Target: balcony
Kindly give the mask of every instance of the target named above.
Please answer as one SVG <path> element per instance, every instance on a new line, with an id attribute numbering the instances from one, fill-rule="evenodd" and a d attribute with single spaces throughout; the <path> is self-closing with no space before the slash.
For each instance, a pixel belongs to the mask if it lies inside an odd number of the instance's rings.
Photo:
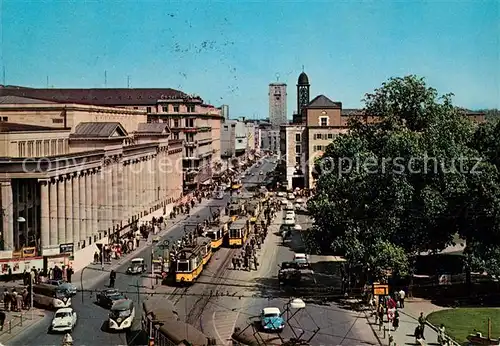
<path id="1" fill-rule="evenodd" d="M 212 155 L 212 151 L 207 152 L 201 153 L 199 155 L 200 160 L 202 158 L 204 158 Z"/>
<path id="2" fill-rule="evenodd" d="M 193 161 L 200 160 L 200 158 L 195 156 L 186 156 L 188 157 L 184 157 L 183 159 L 189 161 Z"/>
<path id="3" fill-rule="evenodd" d="M 211 132 L 211 130 L 212 128 L 208 126 L 203 126 L 205 127 L 199 127 L 196 129 L 200 132 Z"/>
<path id="4" fill-rule="evenodd" d="M 211 138 L 204 138 L 206 139 L 202 139 L 197 141 L 199 145 L 203 145 L 207 144 L 212 143 L 213 139 Z"/>
<path id="5" fill-rule="evenodd" d="M 185 144 L 185 147 L 196 147 L 197 143 L 197 141 L 187 141 L 183 144 Z"/>

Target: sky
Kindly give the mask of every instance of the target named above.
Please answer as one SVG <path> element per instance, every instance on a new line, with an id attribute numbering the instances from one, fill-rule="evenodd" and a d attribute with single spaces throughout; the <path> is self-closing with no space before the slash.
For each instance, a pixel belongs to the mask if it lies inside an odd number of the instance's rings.
<path id="1" fill-rule="evenodd" d="M 131 1 L 30 1 L 0 0 L 0 62 L 5 70 L 5 84 L 35 87 L 78 88 L 127 87 L 129 81 L 131 87 L 169 87 L 200 96 L 208 103 L 218 106 L 226 103 L 230 108 L 230 117 L 264 118 L 268 116 L 268 84 L 277 80 L 288 84 L 288 115 L 290 119 L 296 107 L 296 83 L 303 66 L 311 84 L 311 98 L 322 93 L 334 101 L 341 101 L 344 108 L 362 108 L 365 93 L 371 92 L 389 78 L 411 74 L 425 77 L 428 84 L 442 93 L 455 93 L 454 103 L 471 109 L 500 108 L 500 1 L 396 1 L 237 1 Z"/>

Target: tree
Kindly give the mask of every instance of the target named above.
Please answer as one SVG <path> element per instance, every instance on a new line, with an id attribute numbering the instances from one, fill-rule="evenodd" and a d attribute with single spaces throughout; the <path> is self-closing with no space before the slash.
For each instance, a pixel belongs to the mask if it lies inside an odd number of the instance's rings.
<path id="1" fill-rule="evenodd" d="M 408 268 L 408 260 L 420 252 L 429 251 L 437 252 L 452 244 L 454 235 L 458 234 L 473 245 L 469 249 L 475 258 L 484 258 L 480 244 L 500 244 L 500 230 L 498 222 L 500 213 L 498 168 L 490 161 L 477 160 L 492 147 L 489 141 L 481 147 L 472 145 L 472 139 L 481 131 L 464 115 L 464 111 L 452 105 L 451 94 L 439 96 L 436 90 L 427 86 L 424 80 L 415 76 L 408 76 L 403 78 L 392 78 L 365 98 L 364 114 L 374 117 L 375 123 L 365 123 L 359 119 L 351 120 L 349 133 L 338 136 L 328 147 L 316 166 L 320 173 L 316 188 L 317 193 L 307 204 L 317 223 L 309 240 L 321 252 L 336 252 L 345 256 L 351 264 L 364 263 L 367 271 L 369 267 L 375 280 L 381 277 L 381 268 L 405 273 Z"/>

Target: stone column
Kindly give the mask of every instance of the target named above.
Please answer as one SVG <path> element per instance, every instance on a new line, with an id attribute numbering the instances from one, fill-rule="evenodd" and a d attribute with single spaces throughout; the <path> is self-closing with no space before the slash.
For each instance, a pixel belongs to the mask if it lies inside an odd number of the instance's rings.
<path id="1" fill-rule="evenodd" d="M 65 180 L 66 180 L 63 176 L 59 176 L 57 184 L 57 217 L 58 221 L 57 234 L 57 243 L 50 245 L 64 244 L 66 241 L 66 233 L 65 235 L 66 223 L 65 204 L 66 200 L 65 199 Z"/>
<path id="2" fill-rule="evenodd" d="M 13 195 L 12 188 L 10 180 L 0 182 L 1 186 L 1 205 L 4 213 L 2 218 L 3 222 L 3 230 L 4 250 L 14 250 L 13 242 L 14 238 L 14 226 L 13 203 Z"/>
<path id="3" fill-rule="evenodd" d="M 78 173 L 74 173 L 72 178 L 73 198 L 73 206 L 72 204 L 73 209 L 72 214 L 73 212 L 73 242 L 77 244 L 80 240 L 80 227 L 81 223 L 80 210 L 80 195 L 79 191 L 80 179 Z"/>
<path id="4" fill-rule="evenodd" d="M 65 182 L 65 207 L 66 221 L 65 226 L 66 230 L 65 235 L 65 243 L 73 243 L 74 239 L 73 230 L 73 217 L 74 219 L 73 210 L 73 193 L 72 178 L 71 174 L 66 177 Z"/>
<path id="5" fill-rule="evenodd" d="M 49 202 L 50 206 L 49 213 L 50 221 L 49 242 L 48 246 L 58 245 L 58 240 L 57 235 L 58 229 L 57 206 L 58 202 L 57 189 L 57 181 L 55 178 L 50 181 Z"/>
<path id="6" fill-rule="evenodd" d="M 89 170 L 85 175 L 85 212 L 87 221 L 85 231 L 85 239 L 87 246 L 89 243 L 89 239 L 92 235 L 92 221 L 93 223 L 92 214 L 92 195 L 96 193 L 96 192 L 92 190 L 91 181 L 91 174 L 92 174 Z"/>
<path id="7" fill-rule="evenodd" d="M 112 172 L 111 170 L 112 176 L 112 213 L 113 227 L 114 225 L 115 227 L 118 222 L 118 211 L 119 207 L 118 202 L 118 188 L 119 190 L 118 183 L 118 166 L 116 162 L 113 162 L 112 167 Z"/>
<path id="8" fill-rule="evenodd" d="M 134 214 L 133 211 L 133 190 L 132 169 L 131 171 L 132 165 L 132 161 L 128 161 L 126 166 L 124 167 L 126 174 L 126 187 L 124 204 L 126 208 L 125 207 L 126 213 L 125 218 L 128 220 Z"/>
<path id="9" fill-rule="evenodd" d="M 85 172 L 81 172 L 78 179 L 79 181 L 79 204 L 81 224 L 80 225 L 80 242 L 85 241 L 85 246 L 88 246 L 88 240 L 86 240 L 87 219 L 86 200 L 86 194 L 85 189 L 86 191 L 85 180 Z"/>
<path id="10" fill-rule="evenodd" d="M 49 190 L 50 180 L 40 180 L 39 183 L 40 183 L 41 221 L 41 244 L 40 249 L 41 247 L 43 253 L 43 248 L 50 245 L 50 203 Z"/>
<path id="11" fill-rule="evenodd" d="M 98 220 L 99 215 L 98 214 L 99 202 L 99 198 L 98 175 L 98 170 L 96 169 L 92 171 L 91 180 L 91 184 L 93 192 L 92 195 L 92 226 L 91 230 L 92 234 L 96 234 L 97 233 L 99 229 Z"/>
<path id="12" fill-rule="evenodd" d="M 107 203 L 107 199 L 106 180 L 105 182 L 106 174 L 106 166 L 103 166 L 99 172 L 98 175 L 96 187 L 98 190 L 99 199 L 98 218 L 98 227 L 99 231 L 104 232 L 108 230 L 107 212 L 106 211 Z"/>
<path id="13" fill-rule="evenodd" d="M 112 167 L 108 164 L 105 168 L 105 180 L 103 181 L 104 187 L 106 191 L 106 209 L 105 207 L 106 213 L 107 227 L 112 233 L 113 227 L 113 217 L 112 213 L 113 201 L 112 197 L 113 189 L 112 175 L 111 171 Z"/>
<path id="14" fill-rule="evenodd" d="M 116 188 L 117 200 L 116 206 L 117 214 L 117 220 L 116 222 L 119 226 L 124 219 L 125 210 L 124 197 L 123 199 L 124 194 L 124 190 L 125 186 L 123 182 L 123 164 L 120 159 L 116 164 L 115 170 L 116 170 L 116 179 L 117 184 Z"/>

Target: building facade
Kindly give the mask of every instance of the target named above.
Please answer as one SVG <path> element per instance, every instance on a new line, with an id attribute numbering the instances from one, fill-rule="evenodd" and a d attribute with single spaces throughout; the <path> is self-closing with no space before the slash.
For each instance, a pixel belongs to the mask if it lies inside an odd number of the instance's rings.
<path id="1" fill-rule="evenodd" d="M 77 104 L 91 106 L 102 106 L 144 111 L 147 116 L 147 121 L 155 123 L 166 123 L 172 131 L 172 139 L 180 139 L 185 140 L 184 155 L 184 184 L 185 192 L 195 189 L 202 183 L 209 182 L 215 167 L 221 164 L 220 151 L 221 109 L 204 103 L 202 99 L 198 96 L 186 94 L 180 91 L 168 88 L 146 89 L 40 89 L 11 86 L 0 86 L 0 96 L 22 97 L 67 104 Z M 64 116 L 63 118 L 46 120 L 50 122 L 56 121 L 59 126 L 73 126 L 64 122 Z M 127 131 L 129 125 L 121 122 Z M 94 113 L 96 118 L 100 117 L 98 113 Z M 228 111 L 228 107 L 220 107 Z"/>
<path id="2" fill-rule="evenodd" d="M 146 123 L 147 115 L 145 111 L 74 104 L 62 104 L 19 97 L 0 97 L 0 149 L 0 169 L 2 221 L 1 226 L 2 258 L 17 257 L 27 248 L 35 249 L 38 256 L 61 258 L 61 245 L 71 249 L 71 261 L 76 271 L 92 261 L 94 253 L 104 244 L 130 230 L 130 225 L 141 217 L 153 211 L 167 206 L 182 197 L 182 179 L 183 139 L 171 139 L 171 133 L 167 125 Z"/>
<path id="3" fill-rule="evenodd" d="M 227 120 L 222 124 L 221 137 L 221 155 L 222 159 L 226 160 L 235 157 L 236 133 L 236 121 Z"/>
<path id="4" fill-rule="evenodd" d="M 269 86 L 269 120 L 272 126 L 277 129 L 282 125 L 287 123 L 287 85 L 283 83 L 270 83 Z"/>
<path id="5" fill-rule="evenodd" d="M 230 111 L 229 105 L 222 105 L 218 108 L 220 109 L 220 114 L 223 119 L 228 120 L 230 119 L 230 115 L 229 111 Z"/>
<path id="6" fill-rule="evenodd" d="M 362 109 L 343 109 L 341 102 L 334 101 L 323 95 L 319 95 L 309 102 L 310 86 L 308 77 L 303 71 L 298 78 L 297 89 L 297 106 L 299 110 L 293 124 L 281 126 L 280 133 L 281 160 L 277 170 L 286 175 L 287 189 L 293 189 L 297 187 L 313 188 L 315 184 L 313 173 L 315 160 L 322 156 L 327 147 L 339 134 L 348 132 L 349 119 L 356 117 L 367 123 L 376 122 L 375 118 L 364 114 Z M 484 122 L 484 114 L 473 112 L 469 112 L 465 114 L 472 120 L 476 122 Z"/>

